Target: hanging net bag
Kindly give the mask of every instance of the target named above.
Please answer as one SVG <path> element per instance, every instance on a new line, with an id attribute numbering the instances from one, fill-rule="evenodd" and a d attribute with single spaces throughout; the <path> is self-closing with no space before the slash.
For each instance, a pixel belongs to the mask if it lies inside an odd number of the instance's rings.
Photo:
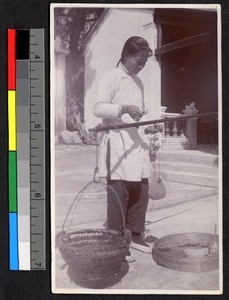
<path id="1" fill-rule="evenodd" d="M 164 184 L 160 176 L 155 175 L 151 180 L 149 187 L 149 198 L 153 200 L 159 200 L 165 198 L 166 194 L 166 189 Z"/>

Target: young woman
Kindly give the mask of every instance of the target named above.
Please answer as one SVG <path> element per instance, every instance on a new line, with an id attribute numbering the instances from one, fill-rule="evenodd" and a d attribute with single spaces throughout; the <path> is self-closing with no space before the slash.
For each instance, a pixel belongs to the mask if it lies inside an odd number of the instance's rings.
<path id="1" fill-rule="evenodd" d="M 149 245 L 145 243 L 142 237 L 142 233 L 145 225 L 145 218 L 148 202 L 148 177 L 150 176 L 148 147 L 144 139 L 144 132 L 142 128 L 133 128 L 111 130 L 102 134 L 100 145 L 99 166 L 99 177 L 107 177 L 107 184 L 113 189 L 107 188 L 107 221 L 109 229 L 122 230 L 123 223 L 120 208 L 113 190 L 115 190 L 121 201 L 126 220 L 127 227 L 132 233 L 132 240 L 131 247 L 147 253 L 151 252 Z M 152 53 L 148 43 L 145 39 L 137 36 L 132 36 L 125 43 L 117 67 L 105 74 L 98 84 L 97 89 L 97 102 L 94 107 L 94 113 L 96 117 L 103 118 L 103 125 L 115 125 L 123 123 L 131 123 L 135 121 L 139 121 L 145 113 L 143 85 L 141 81 L 136 75 L 142 70 Z"/>

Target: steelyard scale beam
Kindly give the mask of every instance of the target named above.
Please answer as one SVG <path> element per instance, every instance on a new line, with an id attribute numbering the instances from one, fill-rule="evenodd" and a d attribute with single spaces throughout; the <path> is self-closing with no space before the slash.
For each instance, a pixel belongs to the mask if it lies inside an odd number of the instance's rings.
<path id="1" fill-rule="evenodd" d="M 174 122 L 189 119 L 202 117 L 209 116 L 217 115 L 219 113 L 217 112 L 209 112 L 211 113 L 207 113 L 192 115 L 176 117 L 167 117 L 159 119 L 152 120 L 139 122 L 129 123 L 118 124 L 114 125 L 104 126 L 99 125 L 93 128 L 89 128 L 88 131 L 91 132 L 96 132 L 112 130 L 128 128 L 132 127 L 136 127 L 155 124 L 159 123 Z"/>

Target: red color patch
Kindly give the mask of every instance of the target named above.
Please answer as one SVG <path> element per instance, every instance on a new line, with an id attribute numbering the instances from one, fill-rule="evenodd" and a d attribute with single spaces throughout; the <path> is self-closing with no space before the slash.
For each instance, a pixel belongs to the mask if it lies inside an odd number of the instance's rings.
<path id="1" fill-rule="evenodd" d="M 8 90 L 16 90 L 16 30 L 14 29 L 8 29 Z"/>

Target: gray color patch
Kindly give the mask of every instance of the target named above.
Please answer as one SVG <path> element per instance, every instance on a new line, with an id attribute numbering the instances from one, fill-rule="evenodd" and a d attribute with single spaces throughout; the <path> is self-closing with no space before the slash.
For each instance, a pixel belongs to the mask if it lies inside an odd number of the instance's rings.
<path id="1" fill-rule="evenodd" d="M 30 168 L 29 161 L 27 160 L 17 160 L 17 173 L 18 187 L 29 187 L 30 185 Z"/>
<path id="2" fill-rule="evenodd" d="M 18 234 L 18 238 L 19 242 L 29 242 L 30 240 L 30 218 L 29 214 L 28 216 L 23 215 L 19 215 L 18 218 L 18 225 L 19 229 Z"/>
<path id="3" fill-rule="evenodd" d="M 29 77 L 29 68 L 30 64 L 29 60 L 17 60 L 16 63 L 16 78 L 19 79 L 28 79 Z"/>
<path id="4" fill-rule="evenodd" d="M 28 107 L 23 105 L 24 106 L 17 106 L 17 133 L 29 133 L 30 129 L 29 114 L 29 109 Z"/>
<path id="5" fill-rule="evenodd" d="M 21 215 L 30 215 L 30 188 L 28 187 L 19 187 L 18 190 L 18 214 Z"/>
<path id="6" fill-rule="evenodd" d="M 30 98 L 30 83 L 29 79 L 16 79 L 16 106 L 23 105 L 29 106 Z"/>
<path id="7" fill-rule="evenodd" d="M 18 133 L 17 136 L 17 160 L 21 160 L 28 161 L 29 163 L 30 157 L 30 144 L 29 133 Z"/>

